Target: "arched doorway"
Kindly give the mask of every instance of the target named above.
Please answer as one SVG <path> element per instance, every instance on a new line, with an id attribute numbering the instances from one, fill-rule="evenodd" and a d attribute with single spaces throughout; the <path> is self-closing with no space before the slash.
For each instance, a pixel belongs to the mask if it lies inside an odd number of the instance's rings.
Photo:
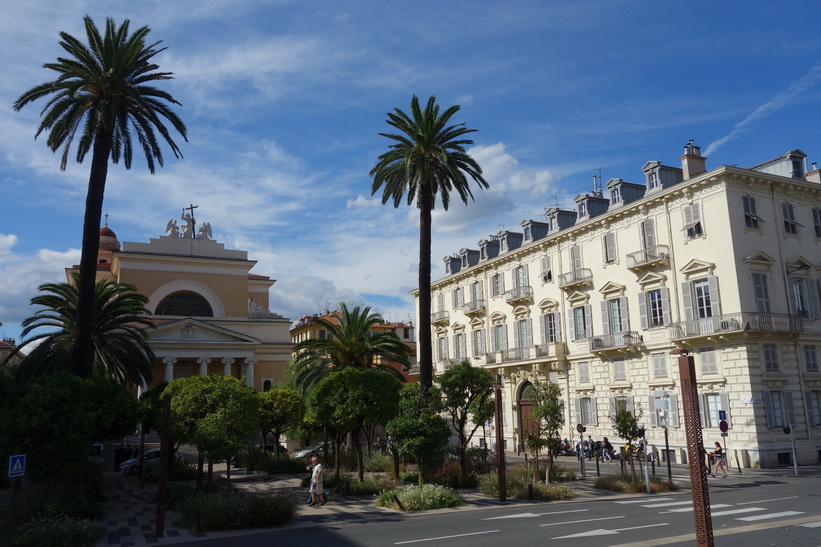
<path id="1" fill-rule="evenodd" d="M 519 441 L 519 450 L 525 451 L 525 441 L 530 434 L 538 434 L 539 427 L 537 422 L 533 416 L 533 411 L 534 403 L 532 393 L 534 388 L 530 382 L 526 382 L 519 391 L 518 404 L 520 430 Z"/>

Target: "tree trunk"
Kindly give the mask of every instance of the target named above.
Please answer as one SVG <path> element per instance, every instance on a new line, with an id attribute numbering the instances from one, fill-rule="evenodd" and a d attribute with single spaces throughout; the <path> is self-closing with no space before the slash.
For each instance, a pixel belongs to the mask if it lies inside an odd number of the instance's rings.
<path id="1" fill-rule="evenodd" d="M 203 483 L 204 469 L 204 459 L 201 453 L 198 457 L 197 477 L 196 484 L 196 488 L 199 489 L 201 488 Z"/>
<path id="2" fill-rule="evenodd" d="M 419 305 L 417 342 L 418 348 L 418 361 L 420 372 L 420 383 L 423 399 L 427 405 L 429 401 L 429 391 L 432 385 L 433 371 L 431 331 L 431 294 L 430 290 L 431 274 L 431 214 L 433 202 L 429 183 L 423 183 L 418 202 L 420 213 L 420 237 L 418 277 Z"/>
<path id="3" fill-rule="evenodd" d="M 81 377 L 86 378 L 92 374 L 93 342 L 94 287 L 96 282 L 96 269 L 99 246 L 99 233 L 109 157 L 112 145 L 112 135 L 99 125 L 95 133 L 92 158 L 85 207 L 78 288 L 78 299 L 74 332 L 74 343 L 71 364 L 73 372 Z"/>
<path id="4" fill-rule="evenodd" d="M 360 482 L 364 482 L 364 464 L 362 447 L 359 441 L 359 438 L 361 429 L 361 425 L 353 428 L 353 438 L 355 445 L 354 447 L 356 451 L 358 468 L 358 474 Z"/>

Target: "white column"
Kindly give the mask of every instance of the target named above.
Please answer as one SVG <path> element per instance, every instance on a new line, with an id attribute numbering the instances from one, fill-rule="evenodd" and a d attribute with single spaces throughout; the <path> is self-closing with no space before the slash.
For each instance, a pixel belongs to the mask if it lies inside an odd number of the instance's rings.
<path id="1" fill-rule="evenodd" d="M 211 361 L 211 359 L 206 357 L 201 357 L 196 361 L 199 365 L 199 375 L 204 376 L 208 374 L 208 365 Z"/>
<path id="2" fill-rule="evenodd" d="M 223 365 L 223 373 L 226 377 L 231 375 L 231 367 L 235 360 L 234 358 L 225 357 L 221 359 L 221 361 Z"/>
<path id="3" fill-rule="evenodd" d="M 177 361 L 177 358 L 173 357 L 166 357 L 162 359 L 165 366 L 165 375 L 164 379 L 167 383 L 173 381 L 174 377 L 174 365 Z"/>
<path id="4" fill-rule="evenodd" d="M 246 384 L 253 388 L 254 386 L 254 365 L 258 360 L 254 358 L 245 358 L 244 362 L 246 366 L 245 368 Z"/>

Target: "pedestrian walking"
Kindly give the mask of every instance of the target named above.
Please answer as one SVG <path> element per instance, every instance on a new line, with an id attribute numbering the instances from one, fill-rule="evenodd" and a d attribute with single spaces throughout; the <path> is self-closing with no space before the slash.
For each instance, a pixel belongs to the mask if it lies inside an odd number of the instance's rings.
<path id="1" fill-rule="evenodd" d="M 323 478 L 324 468 L 318 455 L 314 455 L 312 459 L 313 466 L 311 480 L 310 492 L 312 501 L 307 505 L 312 506 L 322 506 L 326 503 L 323 500 L 324 487 L 323 489 Z"/>
<path id="2" fill-rule="evenodd" d="M 723 449 L 720 442 L 715 442 L 715 448 L 711 455 L 715 466 L 712 475 L 715 477 L 717 477 L 718 470 L 721 469 L 723 473 L 723 477 L 727 477 L 728 475 L 724 466 L 724 458 Z"/>

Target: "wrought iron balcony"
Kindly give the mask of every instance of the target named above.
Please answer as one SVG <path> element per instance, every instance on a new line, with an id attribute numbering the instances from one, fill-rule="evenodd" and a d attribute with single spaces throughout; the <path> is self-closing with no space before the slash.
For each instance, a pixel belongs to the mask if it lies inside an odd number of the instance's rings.
<path id="1" fill-rule="evenodd" d="M 630 348 L 638 346 L 642 343 L 642 337 L 637 331 L 625 331 L 624 332 L 595 335 L 588 338 L 589 350 L 595 352 L 610 350 Z"/>
<path id="2" fill-rule="evenodd" d="M 480 299 L 469 302 L 462 306 L 462 311 L 467 315 L 482 313 L 486 312 L 486 303 L 484 299 Z"/>
<path id="3" fill-rule="evenodd" d="M 651 266 L 667 262 L 669 262 L 669 247 L 666 245 L 656 245 L 627 255 L 627 268 L 632 269 Z"/>
<path id="4" fill-rule="evenodd" d="M 533 291 L 531 286 L 522 286 L 506 291 L 504 295 L 507 303 L 511 303 L 532 298 Z"/>
<path id="5" fill-rule="evenodd" d="M 587 268 L 583 268 L 576 270 L 559 275 L 559 287 L 564 289 L 587 284 L 592 284 L 593 275 L 592 274 L 592 270 Z"/>
<path id="6" fill-rule="evenodd" d="M 431 314 L 431 323 L 435 324 L 440 323 L 447 323 L 449 320 L 449 311 L 438 311 Z"/>
<path id="7" fill-rule="evenodd" d="M 668 328 L 668 333 L 671 339 L 680 339 L 726 333 L 761 332 L 790 333 L 798 333 L 803 332 L 803 321 L 801 315 L 789 314 L 780 314 L 749 312 L 739 312 L 712 317 L 690 320 L 671 324 Z"/>

